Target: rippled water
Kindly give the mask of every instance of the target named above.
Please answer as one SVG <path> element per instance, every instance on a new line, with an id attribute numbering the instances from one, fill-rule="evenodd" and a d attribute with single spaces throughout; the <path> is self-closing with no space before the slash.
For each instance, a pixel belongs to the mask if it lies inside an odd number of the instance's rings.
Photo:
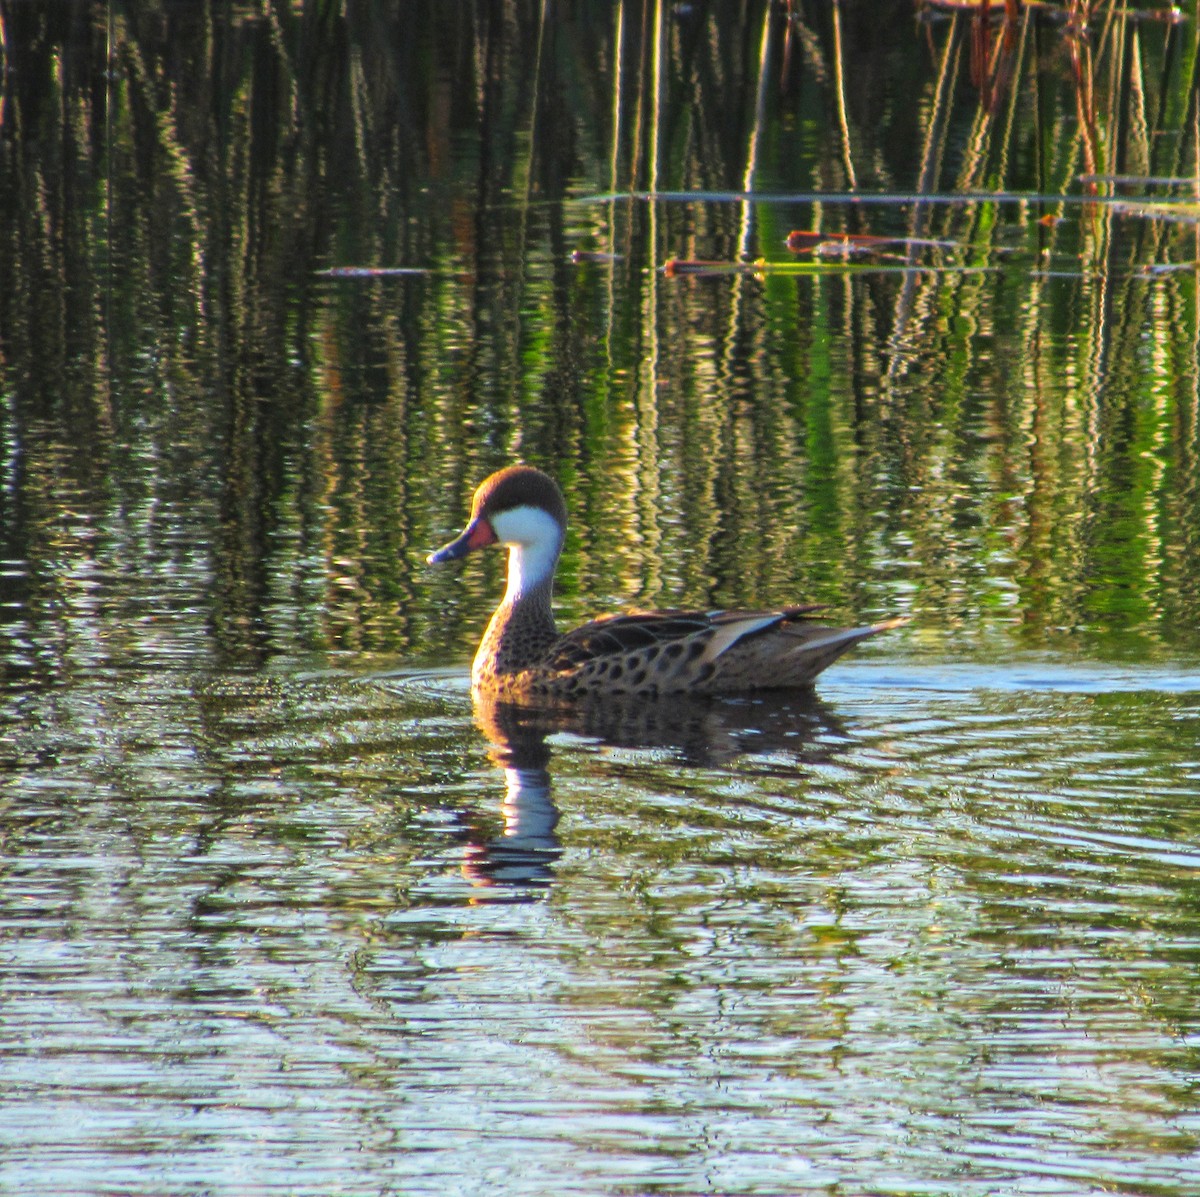
<path id="1" fill-rule="evenodd" d="M 31 722 L 8 743 L 0 968 L 3 1183 L 18 1192 L 727 1192 L 1190 1192 L 1200 1185 L 1198 847 L 1200 669 L 1128 669 L 1039 658 L 1000 666 L 916 662 L 884 644 L 831 671 L 817 698 L 706 703 L 632 723 L 541 728 L 476 725 L 461 673 L 349 675 L 318 669 L 191 676 L 131 671 L 70 697 L 49 692 L 25 707 Z"/>

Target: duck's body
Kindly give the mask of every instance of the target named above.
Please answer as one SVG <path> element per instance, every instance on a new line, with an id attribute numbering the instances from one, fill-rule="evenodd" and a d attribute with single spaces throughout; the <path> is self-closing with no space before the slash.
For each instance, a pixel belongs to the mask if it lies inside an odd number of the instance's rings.
<path id="1" fill-rule="evenodd" d="M 542 472 L 525 466 L 513 466 L 491 475 L 476 491 L 469 525 L 457 539 L 429 557 L 431 564 L 453 559 L 492 543 L 509 547 L 508 581 L 505 596 L 492 617 L 473 662 L 472 687 L 507 701 L 528 703 L 570 699 L 593 693 L 654 696 L 674 693 L 725 694 L 752 690 L 807 687 L 821 671 L 857 642 L 905 621 L 895 620 L 857 628 L 824 627 L 810 618 L 813 606 L 796 606 L 777 611 L 659 611 L 602 617 L 562 635 L 556 631 L 551 606 L 553 580 L 566 528 L 566 507 L 556 483 Z"/>

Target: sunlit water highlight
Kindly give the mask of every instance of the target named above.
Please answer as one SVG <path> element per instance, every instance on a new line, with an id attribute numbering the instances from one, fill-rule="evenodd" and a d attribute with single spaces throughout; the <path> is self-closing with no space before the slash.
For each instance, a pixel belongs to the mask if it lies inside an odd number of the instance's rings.
<path id="1" fill-rule="evenodd" d="M 319 670 L 213 676 L 175 687 L 140 672 L 77 699 L 96 719 L 90 737 L 14 739 L 5 811 L 3 998 L 4 1184 L 16 1192 L 410 1192 L 805 1191 L 845 1185 L 857 1192 L 1188 1192 L 1196 1187 L 1198 1024 L 1195 911 L 1200 852 L 1194 835 L 1200 672 L 1031 661 L 1001 668 L 908 661 L 878 653 L 833 669 L 818 697 L 718 702 L 665 727 L 650 747 L 568 729 L 488 745 L 459 672 L 349 676 Z M 157 744 L 138 739 L 136 713 L 148 696 L 180 732 Z M 37 712 L 51 723 L 64 715 L 47 696 Z"/>

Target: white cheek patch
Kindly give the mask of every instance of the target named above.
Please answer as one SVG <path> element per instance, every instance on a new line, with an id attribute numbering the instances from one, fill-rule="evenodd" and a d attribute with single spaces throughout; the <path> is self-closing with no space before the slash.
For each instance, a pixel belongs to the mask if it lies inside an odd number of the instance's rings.
<path id="1" fill-rule="evenodd" d="M 500 542 L 506 545 L 515 544 L 530 546 L 546 543 L 557 544 L 562 533 L 556 520 L 542 508 L 534 506 L 521 506 L 498 513 L 490 517 L 490 522 Z"/>
<path id="2" fill-rule="evenodd" d="M 520 506 L 489 517 L 489 521 L 500 543 L 510 549 L 508 573 L 508 597 L 516 598 L 552 577 L 561 548 L 562 530 L 557 521 L 542 508 L 531 506 Z"/>

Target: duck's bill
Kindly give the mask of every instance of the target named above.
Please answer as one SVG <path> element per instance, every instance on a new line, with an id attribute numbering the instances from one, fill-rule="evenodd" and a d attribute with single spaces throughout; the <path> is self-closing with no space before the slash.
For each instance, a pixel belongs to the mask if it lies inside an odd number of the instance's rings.
<path id="1" fill-rule="evenodd" d="M 458 538 L 428 556 L 427 563 L 438 564 L 461 558 L 471 551 L 497 542 L 497 537 L 491 525 L 486 519 L 481 518 L 471 522 Z"/>

